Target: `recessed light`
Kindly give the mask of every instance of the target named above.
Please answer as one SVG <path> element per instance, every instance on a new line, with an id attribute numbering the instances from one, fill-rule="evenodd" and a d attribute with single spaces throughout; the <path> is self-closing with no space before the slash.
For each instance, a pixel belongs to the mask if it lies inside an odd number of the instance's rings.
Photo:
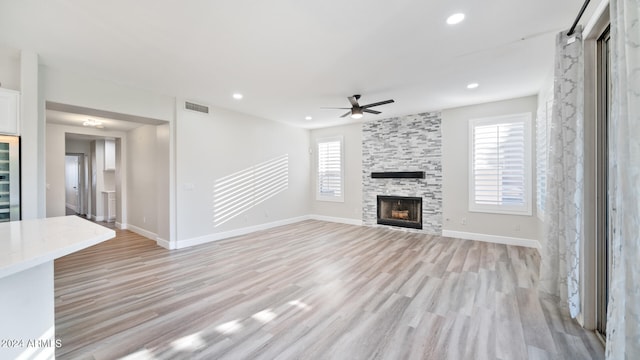
<path id="1" fill-rule="evenodd" d="M 306 115 L 305 120 L 312 120 L 312 117 L 311 116 L 307 116 Z"/>
<path id="2" fill-rule="evenodd" d="M 239 100 L 243 98 L 243 95 L 240 93 L 234 93 L 233 96 L 234 99 Z"/>
<path id="3" fill-rule="evenodd" d="M 446 24 L 452 25 L 457 24 L 463 21 L 465 17 L 466 16 L 462 13 L 457 13 L 448 17 L 446 21 L 448 23 Z"/>
<path id="4" fill-rule="evenodd" d="M 478 87 L 480 85 L 477 83 L 471 83 L 467 85 L 467 89 L 474 89 Z"/>

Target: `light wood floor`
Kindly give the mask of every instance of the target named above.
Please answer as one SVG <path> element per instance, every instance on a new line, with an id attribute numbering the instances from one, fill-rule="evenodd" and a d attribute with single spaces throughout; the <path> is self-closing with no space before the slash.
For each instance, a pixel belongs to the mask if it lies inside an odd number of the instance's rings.
<path id="1" fill-rule="evenodd" d="M 89 218 L 85 215 L 79 214 L 70 208 L 66 207 L 65 210 L 65 215 L 67 216 L 71 215 L 75 215 L 84 219 L 95 223 L 108 228 L 113 229 L 115 230 L 116 228 L 115 222 L 97 221 L 95 221 Z"/>
<path id="2" fill-rule="evenodd" d="M 538 296 L 536 289 L 539 255 L 532 249 L 430 236 L 378 228 L 354 226 L 313 221 L 307 221 L 249 235 L 176 251 L 166 251 L 152 241 L 128 231 L 118 231 L 117 238 L 55 261 L 56 335 L 63 343 L 55 355 L 60 359 L 110 359 L 133 355 L 146 359 L 192 358 L 211 359 L 588 359 L 604 359 L 602 347 L 593 333 L 585 331 L 572 321 L 561 317 L 553 299 Z"/>

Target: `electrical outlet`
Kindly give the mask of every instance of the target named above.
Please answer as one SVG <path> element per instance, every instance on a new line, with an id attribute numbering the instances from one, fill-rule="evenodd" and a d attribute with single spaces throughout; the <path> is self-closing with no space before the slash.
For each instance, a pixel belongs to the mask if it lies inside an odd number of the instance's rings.
<path id="1" fill-rule="evenodd" d="M 466 225 L 467 224 L 467 220 L 466 218 L 462 218 L 461 223 L 462 225 Z"/>
<path id="2" fill-rule="evenodd" d="M 143 223 L 146 223 L 146 217 L 143 216 Z"/>

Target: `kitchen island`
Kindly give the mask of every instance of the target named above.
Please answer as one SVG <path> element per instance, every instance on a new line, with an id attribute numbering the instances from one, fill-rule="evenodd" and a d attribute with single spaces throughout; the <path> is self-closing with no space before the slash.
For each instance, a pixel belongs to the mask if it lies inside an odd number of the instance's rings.
<path id="1" fill-rule="evenodd" d="M 115 237 L 114 231 L 75 216 L 60 217 L 0 223 L 0 359 L 36 358 L 34 357 L 53 358 L 56 347 L 64 346 L 55 337 L 54 304 L 54 271 L 53 260 L 94 245 Z"/>

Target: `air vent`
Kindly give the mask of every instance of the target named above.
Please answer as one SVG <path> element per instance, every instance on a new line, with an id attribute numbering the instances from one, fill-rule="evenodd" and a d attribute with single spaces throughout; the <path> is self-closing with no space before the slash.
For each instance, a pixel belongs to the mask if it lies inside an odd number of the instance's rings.
<path id="1" fill-rule="evenodd" d="M 186 101 L 188 102 L 185 102 L 185 109 L 202 113 L 208 114 L 209 112 L 209 107 L 207 106 L 194 103 L 190 102 Z"/>

